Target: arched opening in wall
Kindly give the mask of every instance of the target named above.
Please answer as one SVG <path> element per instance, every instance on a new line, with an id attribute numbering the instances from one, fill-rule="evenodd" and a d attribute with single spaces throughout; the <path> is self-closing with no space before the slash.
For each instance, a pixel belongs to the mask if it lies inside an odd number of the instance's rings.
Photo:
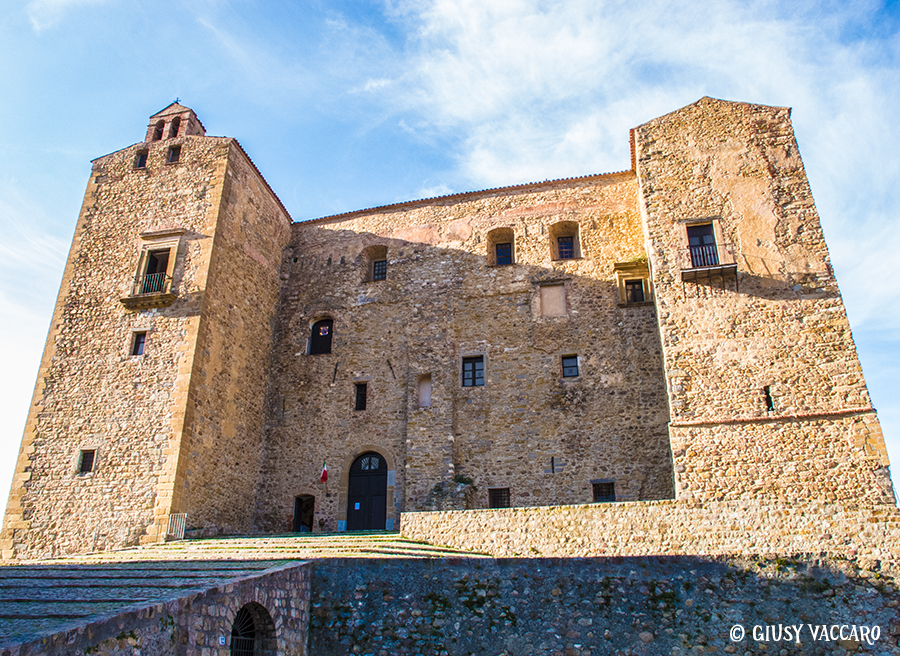
<path id="1" fill-rule="evenodd" d="M 277 652 L 275 626 L 271 616 L 265 608 L 258 603 L 252 602 L 242 607 L 237 613 L 232 627 L 230 652 L 231 656 L 275 656 Z"/>
<path id="2" fill-rule="evenodd" d="M 373 245 L 366 248 L 362 251 L 363 277 L 363 282 L 373 282 L 387 279 L 387 246 L 383 245 Z"/>
<path id="3" fill-rule="evenodd" d="M 328 354 L 332 352 L 333 320 L 330 318 L 325 318 L 317 321 L 312 325 L 310 337 L 309 355 L 322 354 Z"/>
<path id="4" fill-rule="evenodd" d="M 486 238 L 487 250 L 487 262 L 488 266 L 501 266 L 515 264 L 515 235 L 512 228 L 504 227 L 492 230 L 488 233 Z"/>
<path id="5" fill-rule="evenodd" d="M 347 531 L 369 530 L 384 530 L 386 525 L 387 481 L 388 469 L 386 459 L 376 452 L 366 452 L 356 458 L 352 464 L 349 471 L 348 494 Z"/>
<path id="6" fill-rule="evenodd" d="M 292 528 L 292 532 L 312 532 L 313 528 L 315 497 L 311 495 L 300 495 L 295 498 Z"/>
<path id="7" fill-rule="evenodd" d="M 180 117 L 176 117 L 171 121 L 170 125 L 168 138 L 173 138 L 177 137 L 180 127 L 181 122 Z"/>
<path id="8" fill-rule="evenodd" d="M 153 134 L 152 141 L 158 141 L 162 139 L 163 135 L 164 125 L 165 125 L 164 121 L 160 120 L 155 125 Z"/>
<path id="9" fill-rule="evenodd" d="M 551 259 L 556 260 L 573 259 L 577 259 L 581 257 L 579 226 L 578 222 L 574 221 L 561 221 L 554 224 L 549 227 L 549 233 L 551 244 Z"/>

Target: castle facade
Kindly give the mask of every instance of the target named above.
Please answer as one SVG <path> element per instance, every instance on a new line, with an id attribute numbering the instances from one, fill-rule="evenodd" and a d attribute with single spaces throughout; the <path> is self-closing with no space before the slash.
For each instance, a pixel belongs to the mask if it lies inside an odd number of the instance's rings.
<path id="1" fill-rule="evenodd" d="M 874 505 L 895 503 L 883 438 L 867 391 L 787 109 L 705 99 L 631 130 L 632 168 L 626 171 L 424 199 L 301 222 L 293 220 L 235 138 L 208 137 L 193 111 L 175 103 L 152 117 L 144 141 L 94 161 L 42 360 L 0 540 L 3 557 L 37 557 L 100 550 L 159 540 L 171 532 L 201 534 L 393 529 L 408 511 L 678 499 L 702 502 L 749 499 L 788 504 L 818 501 Z"/>

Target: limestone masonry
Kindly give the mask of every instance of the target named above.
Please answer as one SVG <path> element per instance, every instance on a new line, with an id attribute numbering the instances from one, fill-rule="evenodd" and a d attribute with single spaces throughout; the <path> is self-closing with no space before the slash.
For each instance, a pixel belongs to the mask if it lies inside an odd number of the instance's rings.
<path id="1" fill-rule="evenodd" d="M 769 518 L 780 508 L 815 508 L 820 516 L 849 517 L 834 540 L 895 504 L 883 438 L 868 394 L 790 121 L 790 109 L 705 99 L 631 130 L 632 170 L 425 199 L 300 222 L 292 219 L 235 138 L 208 137 L 193 111 L 175 103 L 152 117 L 144 141 L 95 160 L 44 351 L 0 540 L 3 558 L 37 558 L 118 548 L 177 536 L 398 529 L 402 512 L 442 510 L 431 519 L 409 515 L 410 533 L 438 542 L 454 525 L 455 510 L 604 503 L 588 519 L 617 527 L 609 549 L 618 553 L 687 553 L 658 528 L 666 515 L 682 527 L 701 527 L 711 514 Z M 514 536 L 555 520 L 539 511 L 512 521 L 490 549 L 498 555 L 515 554 Z M 768 530 L 775 522 L 749 520 L 741 536 L 714 538 L 722 551 L 745 549 L 753 530 Z M 494 515 L 478 514 L 462 521 L 485 541 Z M 647 528 L 645 547 L 629 548 L 630 519 Z M 600 539 L 595 529 L 584 529 L 577 539 Z"/>

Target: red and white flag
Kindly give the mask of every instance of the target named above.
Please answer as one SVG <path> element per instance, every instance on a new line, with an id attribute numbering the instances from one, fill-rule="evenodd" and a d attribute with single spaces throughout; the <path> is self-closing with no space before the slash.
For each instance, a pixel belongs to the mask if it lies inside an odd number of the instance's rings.
<path id="1" fill-rule="evenodd" d="M 325 461 L 323 461 L 322 469 L 320 478 L 320 482 L 322 483 L 326 483 L 328 479 L 328 473 L 327 466 Z"/>

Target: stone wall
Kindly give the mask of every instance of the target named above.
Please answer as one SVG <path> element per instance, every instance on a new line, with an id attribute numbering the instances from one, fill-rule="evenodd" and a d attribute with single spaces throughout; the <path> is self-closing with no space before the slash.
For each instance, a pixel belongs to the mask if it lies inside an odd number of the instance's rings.
<path id="1" fill-rule="evenodd" d="M 3 530 L 3 556 L 41 557 L 125 546 L 154 531 L 157 489 L 172 485 L 169 475 L 182 429 L 195 342 L 214 225 L 210 221 L 220 184 L 216 164 L 227 157 L 229 146 L 227 139 L 187 137 L 153 144 L 139 144 L 96 160 L 68 259 L 31 406 Z M 145 243 L 140 235 L 180 228 L 171 288 L 177 297 L 171 306 L 137 311 L 127 309 L 119 299 L 131 295 Z M 96 449 L 93 473 L 77 475 L 80 450 Z M 143 356 L 131 356 L 134 331 L 147 331 Z M 168 147 L 177 142 L 183 148 L 178 164 L 165 164 Z M 146 167 L 134 168 L 138 149 L 148 150 Z"/>
<path id="2" fill-rule="evenodd" d="M 311 564 L 306 563 L 290 563 L 204 590 L 143 607 L 136 600 L 131 603 L 132 609 L 84 624 L 77 621 L 70 622 L 74 627 L 44 637 L 12 645 L 0 635 L 0 656 L 71 656 L 75 655 L 116 656 L 225 656 L 231 652 L 231 630 L 238 611 L 246 606 L 254 613 L 261 646 L 265 653 L 276 653 L 282 656 L 306 656 L 309 610 Z M 89 605 L 94 597 L 88 592 L 77 601 Z M 136 586 L 148 584 L 138 578 L 134 580 Z M 151 583 L 146 589 L 152 596 L 154 587 Z M 163 577 L 156 586 L 167 584 Z"/>
<path id="3" fill-rule="evenodd" d="M 216 213 L 209 272 L 204 290 L 196 356 L 191 374 L 189 401 L 185 414 L 186 436 L 181 445 L 172 511 L 186 513 L 188 529 L 201 529 L 208 533 L 251 533 L 253 526 L 254 498 L 260 467 L 272 342 L 272 326 L 280 285 L 279 275 L 282 253 L 290 234 L 290 217 L 237 142 L 231 139 L 227 160 L 221 163 L 222 192 Z"/>
<path id="4" fill-rule="evenodd" d="M 614 264 L 641 261 L 644 255 L 633 174 L 622 173 L 474 193 L 369 210 L 295 225 L 283 269 L 284 283 L 276 330 L 270 422 L 259 497 L 259 528 L 264 531 L 289 530 L 295 495 L 315 495 L 316 513 L 326 531 L 338 529 L 346 515 L 347 471 L 355 456 L 369 449 L 383 454 L 394 473 L 389 482 L 389 527 L 402 510 L 423 509 L 438 485 L 452 486 L 451 477 L 474 482 L 470 504 L 486 508 L 489 488 L 508 488 L 514 506 L 592 501 L 592 480 L 614 480 L 618 499 L 663 499 L 673 495 L 664 388 L 653 304 L 621 305 Z M 310 326 L 323 317 L 335 320 L 331 354 L 307 355 Z M 461 385 L 461 358 L 474 355 L 485 358 L 485 384 L 481 388 Z M 554 259 L 553 236 L 561 227 L 574 230 L 578 258 Z M 492 247 L 497 240 L 512 239 L 515 264 L 495 266 Z M 386 280 L 370 280 L 371 254 L 378 248 L 387 260 Z M 422 376 L 431 376 L 431 405 L 420 408 L 417 385 Z M 579 356 L 579 376 L 563 378 L 561 356 Z M 368 393 L 366 411 L 354 410 L 354 385 L 365 381 Z M 542 306 L 546 285 L 555 285 L 562 301 L 558 310 Z M 328 492 L 318 481 L 322 461 L 329 465 Z"/>
<path id="5" fill-rule="evenodd" d="M 314 564 L 310 621 L 310 653 L 326 656 L 369 654 L 376 656 L 530 656 L 544 654 L 553 656 L 747 654 L 845 654 L 849 651 L 900 655 L 897 578 L 874 563 L 864 567 L 854 560 L 755 559 L 683 557 L 598 558 L 533 558 L 429 561 L 319 561 Z M 799 641 L 784 632 L 786 625 L 799 626 Z"/>
<path id="6" fill-rule="evenodd" d="M 714 502 L 650 501 L 646 502 L 446 512 L 403 513 L 400 533 L 405 537 L 501 557 L 525 556 L 579 557 L 656 555 L 811 554 L 825 553 L 835 556 L 858 556 L 873 559 L 894 560 L 900 557 L 900 511 L 893 505 L 866 507 L 818 502 L 787 505 L 748 500 Z"/>
<path id="7" fill-rule="evenodd" d="M 809 499 L 858 499 L 876 503 L 893 503 L 883 438 L 870 401 L 812 197 L 790 121 L 790 109 L 706 99 L 642 125 L 633 131 L 640 199 L 654 283 L 672 423 L 670 436 L 675 468 L 677 498 L 705 500 L 759 497 L 794 502 Z M 705 225 L 712 229 L 719 266 L 700 269 L 689 253 L 688 231 Z"/>

